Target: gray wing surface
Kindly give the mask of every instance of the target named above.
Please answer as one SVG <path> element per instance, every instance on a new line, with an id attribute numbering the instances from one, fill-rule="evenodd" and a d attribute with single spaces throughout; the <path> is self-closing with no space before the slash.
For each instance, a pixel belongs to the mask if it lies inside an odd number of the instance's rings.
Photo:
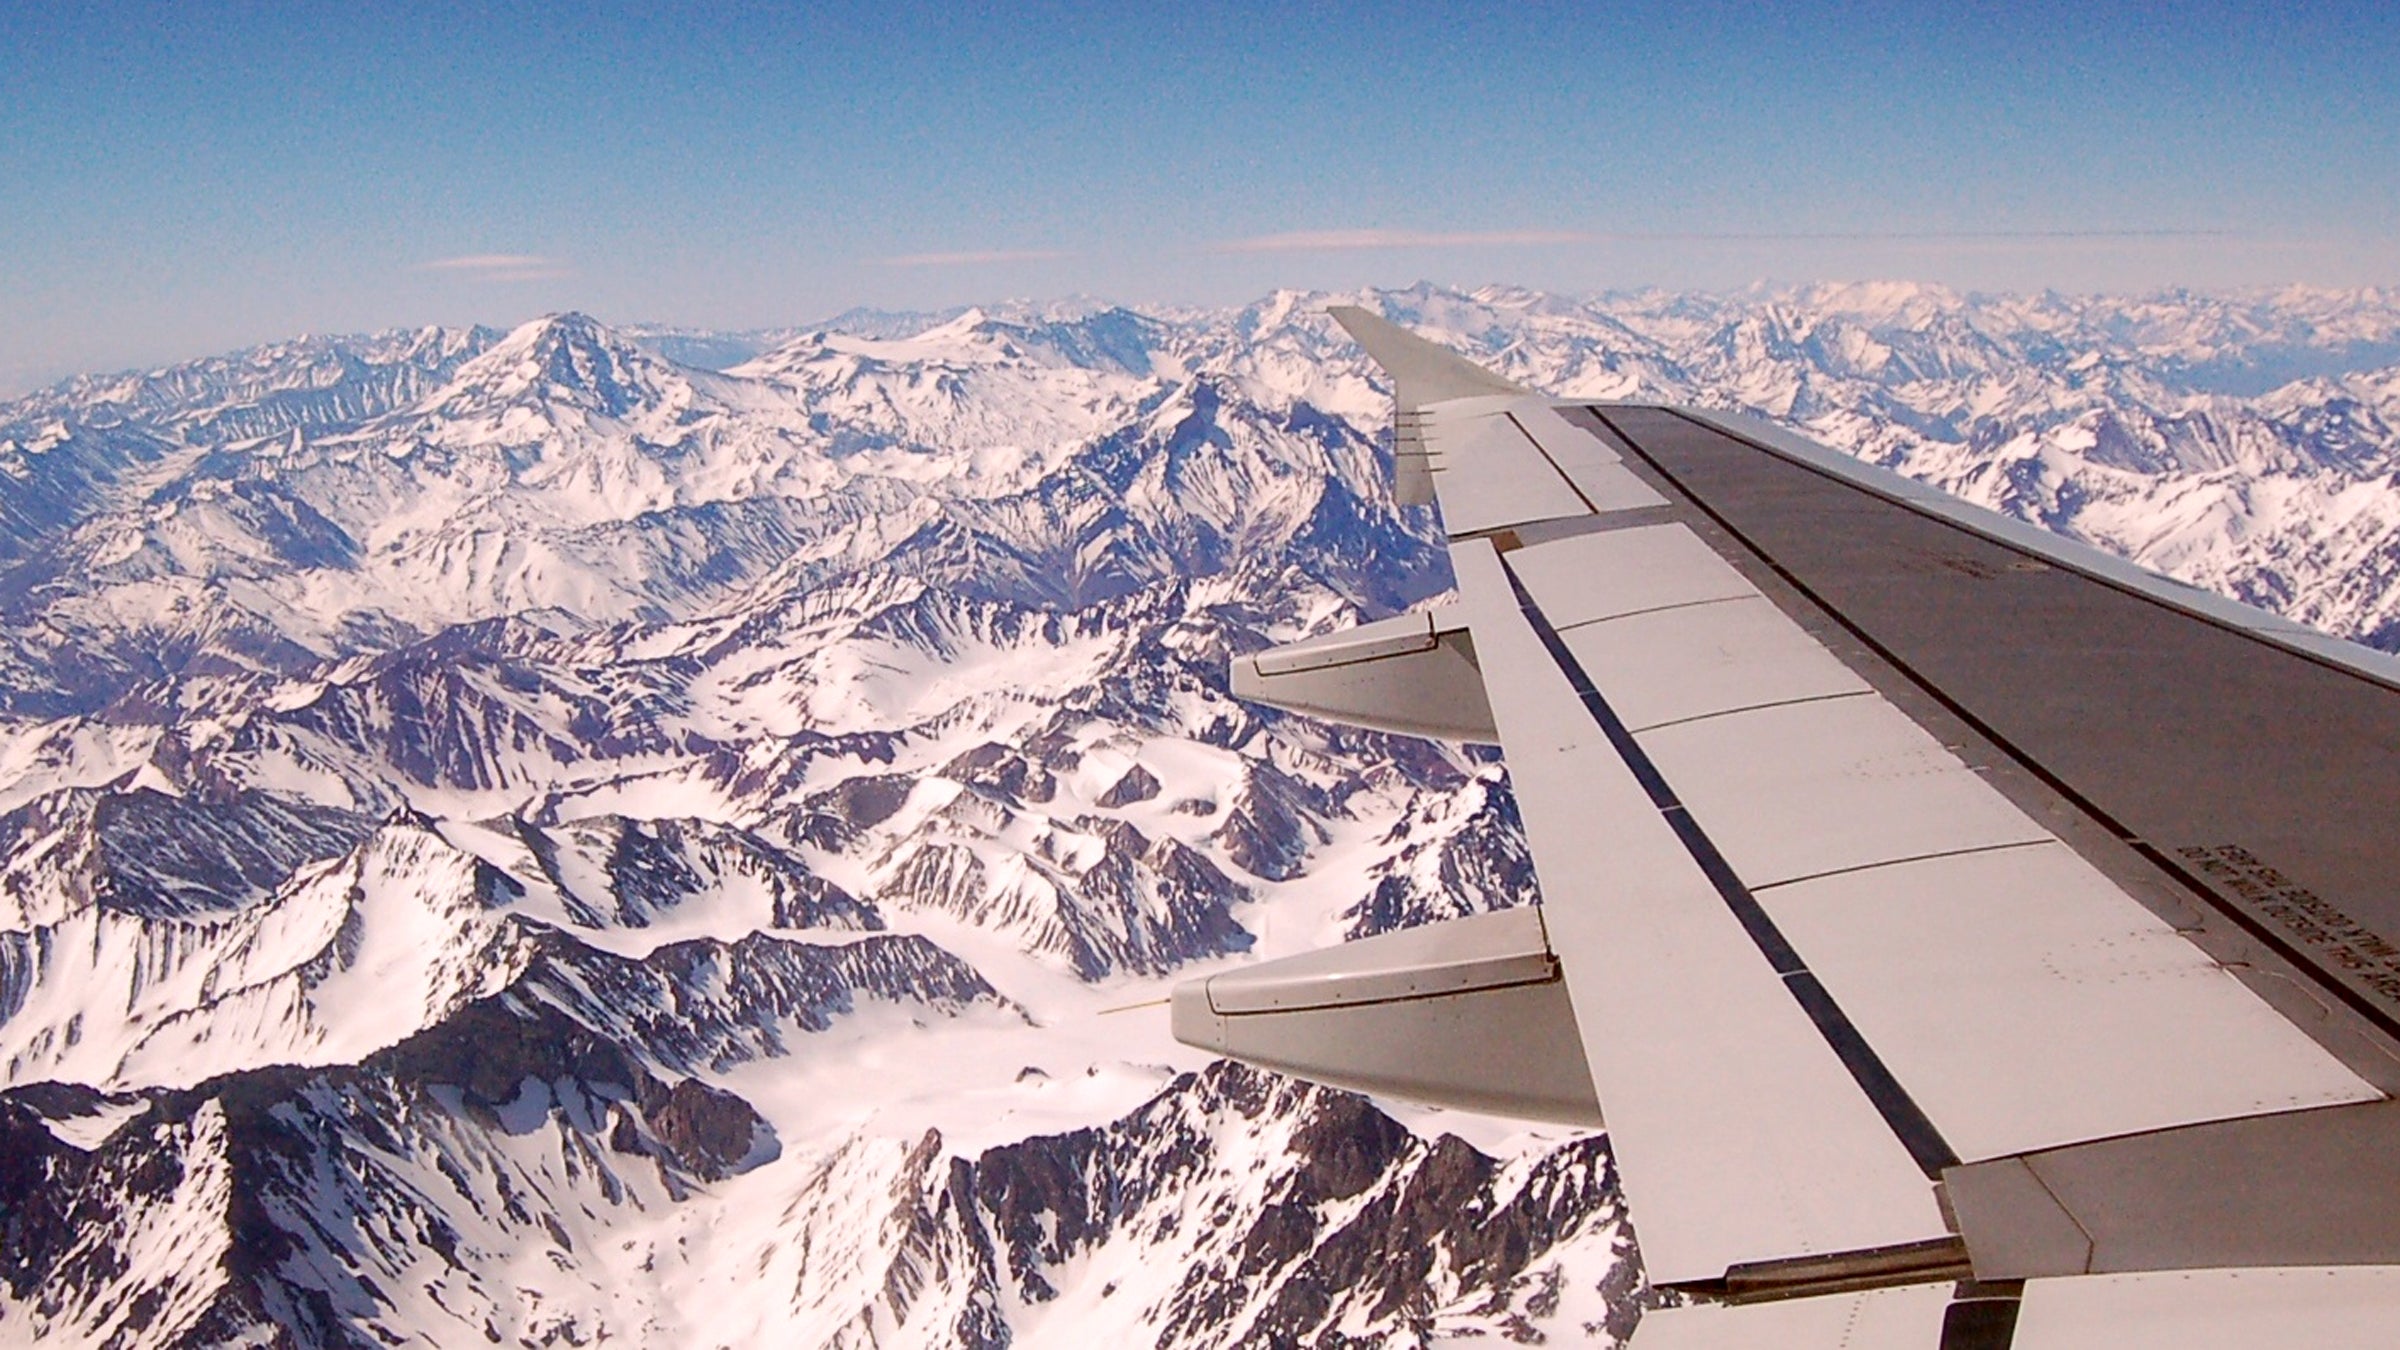
<path id="1" fill-rule="evenodd" d="M 1344 722 L 1501 745 L 1544 893 L 1538 909 L 1441 924 L 1187 983 L 1174 1000 L 1179 1038 L 1322 1081 L 1477 1109 L 1607 1126 L 1650 1280 L 1697 1300 L 1645 1319 L 1639 1347 L 2400 1344 L 2400 839 L 2400 662 L 2155 576 L 1748 420 L 1670 407 L 1565 404 L 1532 394 L 1362 310 L 1334 313 L 1395 379 L 1400 479 L 1439 500 L 1459 586 L 1444 606 L 1236 661 L 1237 693 Z"/>

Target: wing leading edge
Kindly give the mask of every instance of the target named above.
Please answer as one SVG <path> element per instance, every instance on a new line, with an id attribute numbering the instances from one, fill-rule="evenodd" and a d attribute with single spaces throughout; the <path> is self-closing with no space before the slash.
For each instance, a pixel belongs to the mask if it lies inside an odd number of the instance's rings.
<path id="1" fill-rule="evenodd" d="M 1554 404 L 1361 310 L 1334 313 L 1395 379 L 1403 488 L 1414 474 L 1440 503 L 1459 591 L 1448 606 L 1237 661 L 1237 692 L 1323 717 L 1503 746 L 1544 895 L 1536 913 L 1438 925 L 1185 984 L 1175 998 L 1179 1038 L 1325 1081 L 1477 1109 L 1608 1125 L 1650 1279 L 1716 1303 L 1651 1318 L 1641 1345 L 1824 1344 L 1808 1326 L 1882 1327 L 1865 1344 L 2067 1346 L 2150 1326 L 2171 1287 L 2214 1309 L 2201 1327 L 2285 1317 L 2307 1269 L 2339 1310 L 2308 1322 L 2333 1343 L 2388 1344 L 2400 1321 L 2400 887 L 2400 845 L 2384 837 L 2400 741 L 2400 663 L 2161 579 L 1757 424 L 1669 408 Z"/>

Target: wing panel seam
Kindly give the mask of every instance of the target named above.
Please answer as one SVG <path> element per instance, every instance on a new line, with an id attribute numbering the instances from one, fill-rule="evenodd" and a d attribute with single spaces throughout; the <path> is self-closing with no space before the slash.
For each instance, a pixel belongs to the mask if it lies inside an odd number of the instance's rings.
<path id="1" fill-rule="evenodd" d="M 1767 701 L 1697 713 L 1631 728 L 1635 735 L 1753 712 L 1874 696 L 1873 689 L 1856 689 Z"/>
<path id="2" fill-rule="evenodd" d="M 1850 875 L 1910 864 L 2003 851 L 2054 846 L 2067 847 L 2060 839 L 2047 838 L 2007 841 L 1911 855 L 1821 871 L 1759 884 L 1752 888 L 1754 892 L 1786 887 L 1833 877 Z"/>
<path id="3" fill-rule="evenodd" d="M 1558 631 L 1567 632 L 1624 619 L 1715 605 L 1731 604 L 1761 598 L 1757 592 L 1749 594 L 1711 597 L 1697 600 L 1683 601 L 1609 614 L 1558 626 Z"/>

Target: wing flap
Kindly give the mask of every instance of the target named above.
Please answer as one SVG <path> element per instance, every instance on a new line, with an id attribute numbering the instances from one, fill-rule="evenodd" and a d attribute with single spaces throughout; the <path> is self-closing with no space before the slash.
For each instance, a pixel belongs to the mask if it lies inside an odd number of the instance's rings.
<path id="1" fill-rule="evenodd" d="M 1808 970 L 1955 1156 L 1974 1159 L 2244 1115 L 2371 1100 L 2380 1095 L 2063 844 L 1809 634 L 1692 529 L 1672 522 L 1587 534 L 1511 550 L 1503 559 L 1599 701 L 1790 946 L 1792 968 Z M 1495 708 L 1513 770 L 1507 711 Z M 1561 940 L 1571 986 L 1584 978 Z"/>
<path id="2" fill-rule="evenodd" d="M 2042 842 L 2051 836 L 1892 705 L 1872 695 L 1777 704 L 1675 723 L 1640 734 L 1639 742 L 1715 840 L 1744 882 L 1757 891 L 1809 877 L 1937 855 Z"/>
<path id="3" fill-rule="evenodd" d="M 2400 1339 L 2400 1266 L 2212 1270 L 2037 1280 L 2026 1284 L 2013 1350 L 2246 1350 L 2261 1346 L 2303 1346 L 2315 1350 L 2386 1350 Z"/>
<path id="4" fill-rule="evenodd" d="M 1565 967 L 1577 1024 L 1640 1228 L 1646 1265 L 1657 1284 L 1720 1282 L 1733 1267 L 1801 1255 L 1832 1254 L 1940 1240 L 1946 1231 L 1925 1174 L 1920 1170 L 1603 732 L 1519 608 L 1499 558 L 1484 540 L 1455 544 L 1453 559 L 1537 868 L 1549 880 L 1543 908 L 1551 940 Z"/>
<path id="5" fill-rule="evenodd" d="M 1510 568 L 1534 596 L 1550 625 L 1564 632 L 1605 619 L 1758 596 L 1759 591 L 1686 528 L 1665 523 L 1592 533 L 1531 546 L 1511 553 Z"/>
<path id="6" fill-rule="evenodd" d="M 2162 1133 L 2122 1136 L 1954 1168 L 1944 1178 L 1978 1278 L 1994 1280 L 2212 1267 L 2386 1265 L 2400 1248 L 2400 1152 L 2390 1145 L 2400 1121 L 2400 1102 L 2382 1102 L 2208 1123 Z"/>
<path id="7" fill-rule="evenodd" d="M 2059 1144 L 2249 1115 L 2371 1099 L 2379 1096 L 2165 924 L 2135 903 L 2064 845 L 2052 840 L 2033 847 L 1939 857 L 1817 878 L 1760 892 L 1761 903 L 1963 1159 L 1991 1158 Z"/>
<path id="8" fill-rule="evenodd" d="M 1761 595 L 1753 594 L 1719 602 L 1632 615 L 1562 630 L 1562 640 L 1636 735 L 1653 728 L 1750 708 L 1866 694 L 1871 687 L 1792 623 Z"/>

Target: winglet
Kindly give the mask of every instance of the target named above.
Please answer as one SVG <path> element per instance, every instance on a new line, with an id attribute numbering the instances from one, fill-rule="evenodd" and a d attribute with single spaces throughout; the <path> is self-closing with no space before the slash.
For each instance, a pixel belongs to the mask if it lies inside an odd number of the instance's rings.
<path id="1" fill-rule="evenodd" d="M 1527 389 L 1401 327 L 1356 306 L 1333 306 L 1327 311 L 1393 379 L 1399 413 L 1412 413 L 1429 403 L 1464 397 L 1531 393 Z"/>

